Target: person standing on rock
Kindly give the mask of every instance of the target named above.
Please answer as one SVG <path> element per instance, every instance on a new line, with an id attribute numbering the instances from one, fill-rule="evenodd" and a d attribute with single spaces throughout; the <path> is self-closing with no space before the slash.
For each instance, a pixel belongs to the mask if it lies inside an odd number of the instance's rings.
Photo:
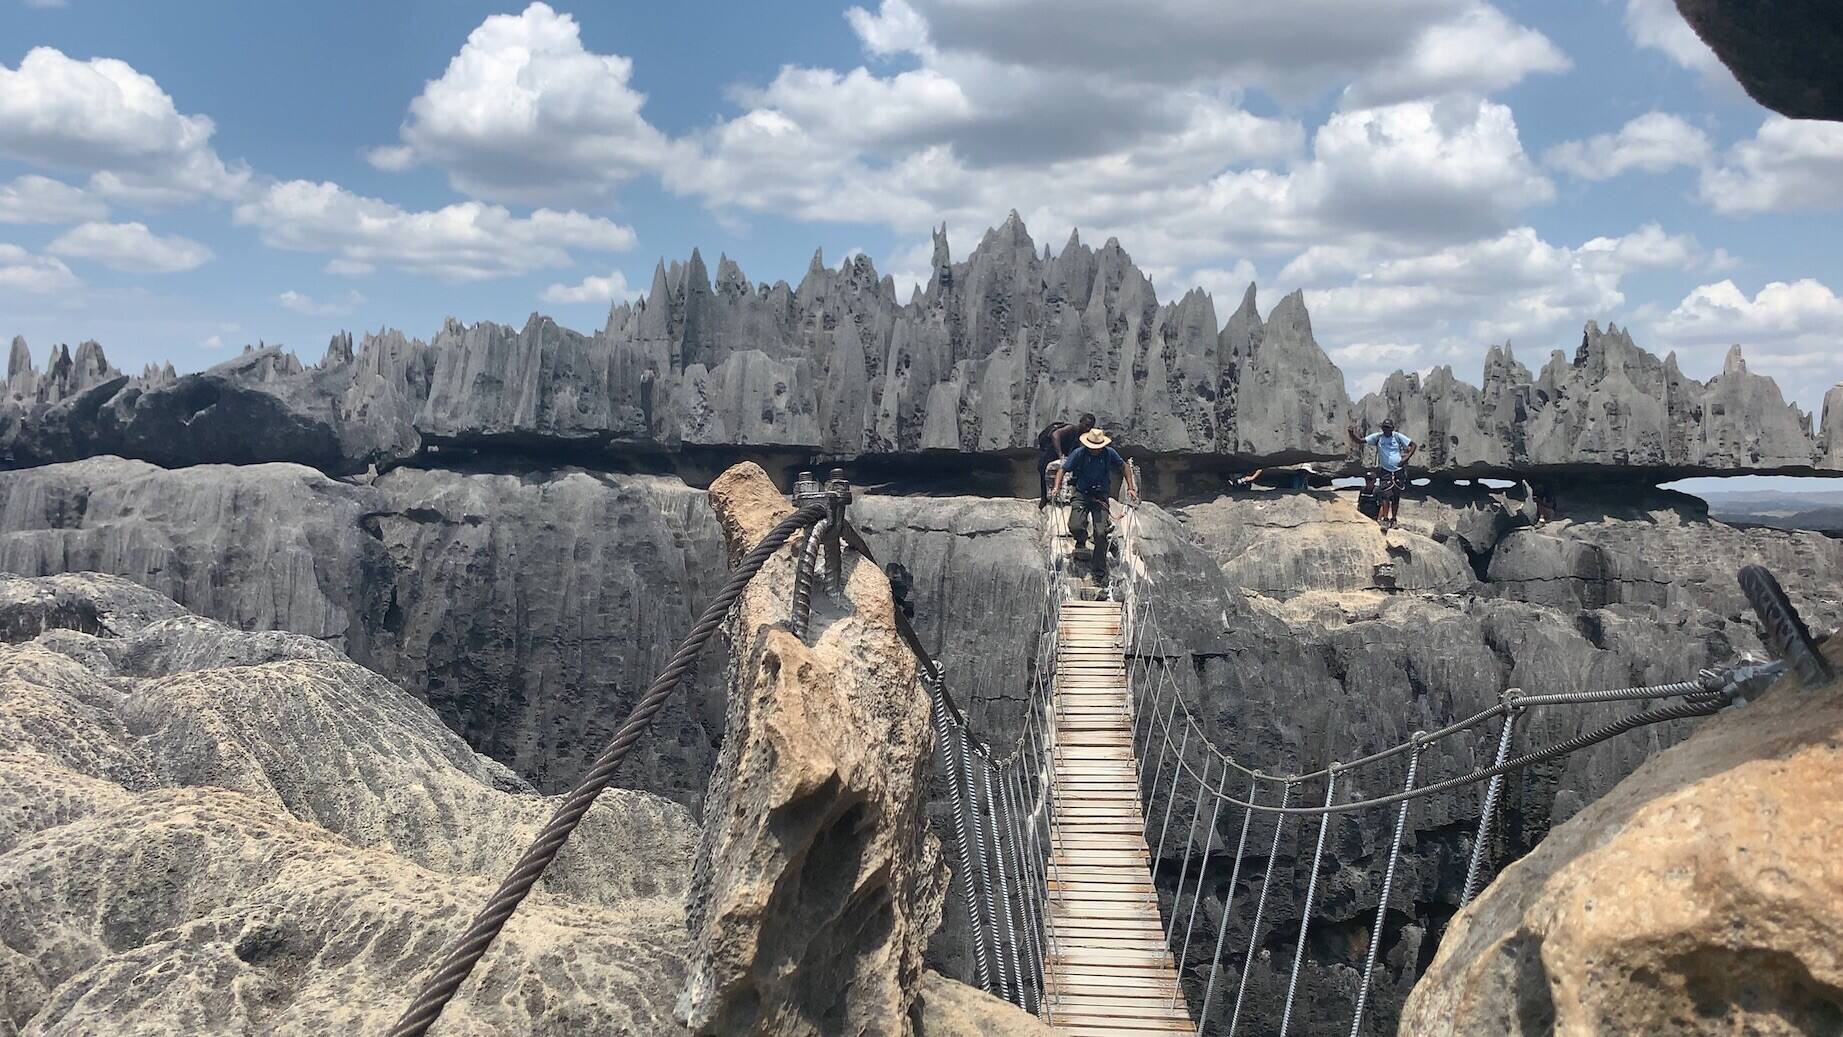
<path id="1" fill-rule="evenodd" d="M 1346 430 L 1351 442 L 1359 447 L 1375 446 L 1377 450 L 1377 467 L 1374 472 L 1378 522 L 1385 529 L 1392 528 L 1397 517 L 1400 496 L 1405 477 L 1405 466 L 1419 448 L 1410 437 L 1397 432 L 1393 420 L 1384 418 L 1379 431 L 1360 438 L 1354 427 Z"/>
<path id="2" fill-rule="evenodd" d="M 1074 443 L 1084 434 L 1093 429 L 1096 421 L 1092 413 L 1083 413 L 1074 425 L 1055 420 L 1041 432 L 1038 437 L 1039 457 L 1037 468 L 1040 479 L 1039 510 L 1047 506 L 1050 494 L 1050 466 L 1066 458 Z"/>
<path id="3" fill-rule="evenodd" d="M 1108 539 L 1111 528 L 1109 501 L 1112 491 L 1112 476 L 1115 471 L 1122 472 L 1129 495 L 1136 498 L 1139 490 L 1121 455 L 1112 447 L 1110 438 L 1101 430 L 1090 428 L 1079 437 L 1079 445 L 1064 458 L 1051 492 L 1059 495 L 1065 480 L 1073 482 L 1074 494 L 1070 505 L 1069 526 L 1078 551 L 1086 547 L 1090 526 L 1094 535 L 1094 545 L 1091 557 L 1091 570 L 1097 584 L 1104 586 L 1107 578 L 1108 554 Z M 1091 420 L 1091 415 L 1083 415 L 1084 420 Z"/>

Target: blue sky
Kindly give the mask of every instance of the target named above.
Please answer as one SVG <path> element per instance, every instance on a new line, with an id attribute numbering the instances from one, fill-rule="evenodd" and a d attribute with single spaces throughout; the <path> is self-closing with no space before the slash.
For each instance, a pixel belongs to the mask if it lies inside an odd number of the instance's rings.
<path id="1" fill-rule="evenodd" d="M 656 259 L 729 253 L 753 279 L 797 281 L 816 247 L 833 263 L 860 248 L 902 283 L 926 275 L 928 226 L 944 220 L 957 257 L 1015 207 L 1040 243 L 1116 235 L 1168 298 L 1201 284 L 1224 320 L 1252 277 L 1266 306 L 1303 287 L 1319 338 L 1361 392 L 1389 370 L 1447 363 L 1474 380 L 1486 346 L 1509 338 L 1530 366 L 1576 344 L 1586 319 L 1630 324 L 1642 346 L 1678 350 L 1686 371 L 1707 378 L 1733 341 L 1809 409 L 1843 376 L 1843 257 L 1836 245 L 1843 202 L 1843 125 L 1786 122 L 1751 103 L 1664 0 L 1574 0 L 1564 3 L 1404 0 L 1388 8 L 1347 0 L 1228 6 L 1214 0 L 890 0 L 862 5 L 335 3 L 304 5 L 0 0 L 0 333 L 24 333 L 41 359 L 51 343 L 96 338 L 124 370 L 168 358 L 183 370 L 209 366 L 249 341 L 285 342 L 312 361 L 334 330 L 394 326 L 426 339 L 445 316 L 519 323 L 536 309 L 586 331 L 600 325 L 610 299 L 646 289 Z"/>

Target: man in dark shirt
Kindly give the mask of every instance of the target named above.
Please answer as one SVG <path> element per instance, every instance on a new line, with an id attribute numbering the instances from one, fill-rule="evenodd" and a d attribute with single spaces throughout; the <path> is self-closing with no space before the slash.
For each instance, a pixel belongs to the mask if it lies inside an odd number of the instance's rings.
<path id="1" fill-rule="evenodd" d="M 1084 412 L 1073 425 L 1058 421 L 1053 422 L 1040 433 L 1038 438 L 1039 456 L 1037 465 L 1040 482 L 1039 509 L 1046 507 L 1049 499 L 1050 465 L 1066 457 L 1080 437 L 1095 426 L 1095 415 Z"/>
<path id="2" fill-rule="evenodd" d="M 1091 429 L 1080 436 L 1078 446 L 1068 454 L 1057 474 L 1052 493 L 1059 493 L 1065 480 L 1072 482 L 1074 492 L 1070 507 L 1069 526 L 1079 551 L 1086 546 L 1090 525 L 1095 536 L 1091 567 L 1097 584 L 1106 584 L 1108 558 L 1108 537 L 1111 527 L 1109 504 L 1112 488 L 1112 476 L 1115 471 L 1123 472 L 1127 489 L 1133 497 L 1137 497 L 1138 489 L 1120 454 L 1112 448 L 1110 438 L 1098 429 Z"/>

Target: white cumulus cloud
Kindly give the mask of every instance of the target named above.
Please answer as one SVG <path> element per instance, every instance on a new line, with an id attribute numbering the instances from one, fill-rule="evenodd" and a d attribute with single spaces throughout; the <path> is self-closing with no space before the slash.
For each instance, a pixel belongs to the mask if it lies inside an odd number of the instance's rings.
<path id="1" fill-rule="evenodd" d="M 1710 366 L 1729 345 L 1742 345 L 1751 363 L 1763 373 L 1775 374 L 1793 395 L 1808 396 L 1798 386 L 1825 386 L 1843 382 L 1843 298 L 1822 282 L 1808 278 L 1790 282 L 1776 281 L 1765 284 L 1751 298 L 1730 279 L 1697 287 L 1655 324 L 1666 346 L 1680 348 Z"/>
<path id="2" fill-rule="evenodd" d="M 1704 170 L 1699 187 L 1701 198 L 1719 212 L 1734 214 L 1758 212 L 1831 209 L 1843 207 L 1843 123 L 1787 119 L 1777 115 L 1769 115 L 1753 138 L 1738 142 L 1723 155 L 1720 162 Z"/>
<path id="3" fill-rule="evenodd" d="M 91 187 L 105 196 L 138 204 L 165 204 L 208 195 L 233 198 L 250 179 L 247 168 L 226 166 L 210 145 L 215 126 L 207 116 L 182 114 L 156 81 L 123 61 L 101 57 L 80 62 L 49 46 L 30 49 L 16 69 L 0 65 L 0 156 L 34 165 L 91 173 Z"/>
<path id="4" fill-rule="evenodd" d="M 107 206 L 81 189 L 47 177 L 27 174 L 0 185 L 0 223 L 37 224 L 60 224 L 99 219 L 107 215 Z"/>
<path id="5" fill-rule="evenodd" d="M 1576 247 L 1552 244 L 1527 225 L 1490 237 L 1424 252 L 1401 251 L 1386 245 L 1322 245 L 1306 250 L 1278 273 L 1280 284 L 1305 286 L 1316 332 L 1327 343 L 1393 343 L 1395 348 L 1374 352 L 1343 345 L 1339 363 L 1355 374 L 1466 360 L 1488 343 L 1514 340 L 1543 349 L 1577 332 L 1585 319 L 1615 316 L 1626 301 L 1621 282 L 1635 271 L 1681 269 L 1696 262 L 1701 252 L 1694 240 L 1650 224 L 1621 237 L 1596 237 Z M 1415 347 L 1411 358 L 1401 352 L 1403 343 Z"/>
<path id="6" fill-rule="evenodd" d="M 200 243 L 178 235 L 156 235 L 145 224 L 137 222 L 119 223 L 87 222 L 64 232 L 47 246 L 47 251 L 60 256 L 96 262 L 116 270 L 132 273 L 175 273 L 195 269 L 213 257 L 210 249 Z"/>
<path id="7" fill-rule="evenodd" d="M 1704 43 L 1678 11 L 1674 0 L 1627 0 L 1624 22 L 1629 35 L 1638 46 L 1659 51 L 1677 65 L 1703 74 L 1714 80 L 1725 80 L 1732 83 L 1732 78 L 1713 51 Z"/>
<path id="8" fill-rule="evenodd" d="M 81 283 L 64 262 L 52 257 L 32 254 L 22 247 L 0 242 L 0 291 L 42 295 L 71 290 Z"/>
<path id="9" fill-rule="evenodd" d="M 307 294 L 292 290 L 287 290 L 276 295 L 276 302 L 284 308 L 306 315 L 321 316 L 348 314 L 367 301 L 365 296 L 356 290 L 350 290 L 338 298 L 329 300 L 318 300 Z"/>
<path id="10" fill-rule="evenodd" d="M 632 230 L 604 218 L 540 208 L 527 216 L 516 216 L 504 207 L 474 202 L 459 203 L 430 211 L 409 211 L 379 199 L 358 195 L 329 182 L 290 181 L 271 185 L 233 210 L 234 221 L 257 229 L 265 244 L 287 250 L 335 253 L 344 262 L 338 272 L 350 273 L 381 265 L 463 281 L 524 274 L 539 269 L 573 266 L 572 249 L 601 252 L 626 250 L 635 243 Z"/>
<path id="11" fill-rule="evenodd" d="M 615 271 L 606 276 L 590 275 L 576 285 L 550 284 L 541 295 L 542 301 L 559 304 L 576 304 L 593 303 L 605 305 L 615 301 L 630 301 L 642 294 L 639 290 L 629 286 L 622 271 Z"/>
<path id="12" fill-rule="evenodd" d="M 1550 148 L 1543 157 L 1548 164 L 1580 178 L 1595 181 L 1606 180 L 1630 171 L 1659 172 L 1678 166 L 1699 166 L 1710 160 L 1711 144 L 1707 134 L 1674 114 L 1651 112 L 1630 120 L 1616 133 L 1600 134 L 1581 140 L 1568 141 Z"/>
<path id="13" fill-rule="evenodd" d="M 476 28 L 440 78 L 430 81 L 411 104 L 398 144 L 373 150 L 369 156 L 374 165 L 394 171 L 422 162 L 444 169 L 456 189 L 479 198 L 531 203 L 585 204 L 605 197 L 620 181 L 663 164 L 670 142 L 640 114 L 645 98 L 629 86 L 633 65 L 626 56 L 593 54 L 583 47 L 577 22 L 543 3 L 532 3 L 519 15 L 493 15 Z"/>

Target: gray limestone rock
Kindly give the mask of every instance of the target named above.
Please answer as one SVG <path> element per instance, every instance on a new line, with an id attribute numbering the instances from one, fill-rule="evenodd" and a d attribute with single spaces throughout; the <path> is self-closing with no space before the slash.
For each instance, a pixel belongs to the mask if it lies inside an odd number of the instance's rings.
<path id="1" fill-rule="evenodd" d="M 1372 429 L 1388 416 L 1424 447 L 1415 464 L 1456 474 L 1507 475 L 1535 470 L 1588 472 L 1638 469 L 1655 482 L 1693 473 L 1764 472 L 1811 473 L 1828 467 L 1810 416 L 1785 401 L 1774 381 L 1748 371 L 1738 346 L 1730 351 L 1722 372 L 1705 384 L 1680 373 L 1674 353 L 1661 359 L 1637 347 L 1626 330 L 1589 323 L 1572 361 L 1557 351 L 1534 380 L 1505 347 L 1488 353 L 1482 390 L 1457 381 L 1449 368 L 1436 368 L 1426 379 L 1398 373 L 1356 407 L 1361 424 Z"/>
<path id="2" fill-rule="evenodd" d="M 554 808 L 505 768 L 477 755 L 413 698 L 314 639 L 293 634 L 243 632 L 186 613 L 169 600 L 116 579 L 70 575 L 46 579 L 0 578 L 0 610 L 11 642 L 0 647 L 0 775 L 0 932 L 0 1027 L 25 1035 L 84 1032 L 330 1034 L 385 1028 L 451 936 Z M 605 794 L 448 1015 L 456 1032 L 543 1032 L 557 1024 L 674 1034 L 669 1005 L 683 979 L 683 910 L 694 832 L 685 810 L 645 792 Z"/>

